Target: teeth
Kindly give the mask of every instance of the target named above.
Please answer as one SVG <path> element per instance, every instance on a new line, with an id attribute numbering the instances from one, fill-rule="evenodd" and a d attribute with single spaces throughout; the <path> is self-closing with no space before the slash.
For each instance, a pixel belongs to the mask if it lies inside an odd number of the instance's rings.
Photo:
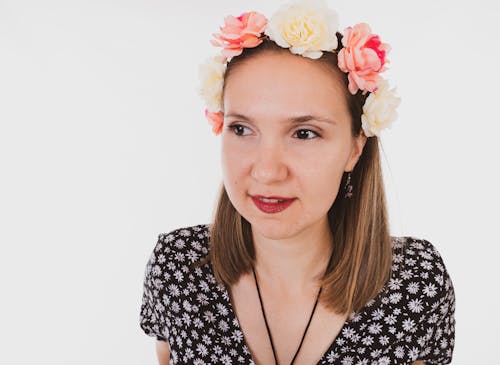
<path id="1" fill-rule="evenodd" d="M 282 202 L 283 200 L 276 199 L 260 198 L 260 200 L 264 202 L 273 203 Z"/>

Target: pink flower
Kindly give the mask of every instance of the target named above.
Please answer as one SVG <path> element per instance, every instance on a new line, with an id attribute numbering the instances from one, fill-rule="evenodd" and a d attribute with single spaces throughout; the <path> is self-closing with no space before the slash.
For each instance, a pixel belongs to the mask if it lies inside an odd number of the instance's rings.
<path id="1" fill-rule="evenodd" d="M 349 27 L 345 29 L 342 40 L 343 47 L 338 54 L 338 66 L 344 72 L 348 72 L 349 90 L 352 94 L 356 94 L 359 89 L 363 90 L 364 95 L 367 91 L 374 92 L 381 79 L 379 73 L 385 70 L 384 66 L 387 62 L 386 55 L 390 49 L 389 45 L 381 42 L 379 36 L 372 34 L 369 25 L 365 23 L 360 23 L 353 27 Z"/>
<path id="2" fill-rule="evenodd" d="M 267 24 L 267 20 L 265 16 L 257 12 L 254 11 L 250 12 L 244 13 L 238 17 L 235 17 L 230 15 L 224 18 L 225 24 L 222 28 L 220 26 L 221 34 L 212 34 L 218 40 L 211 40 L 211 43 L 215 46 L 223 47 L 222 54 L 226 59 L 242 54 L 243 48 L 253 48 L 260 44 L 262 41 L 259 37 L 264 31 Z"/>
<path id="3" fill-rule="evenodd" d="M 212 125 L 212 132 L 216 135 L 218 135 L 222 133 L 223 121 L 223 113 L 221 112 L 209 112 L 208 109 L 205 109 L 205 115 L 208 120 Z"/>

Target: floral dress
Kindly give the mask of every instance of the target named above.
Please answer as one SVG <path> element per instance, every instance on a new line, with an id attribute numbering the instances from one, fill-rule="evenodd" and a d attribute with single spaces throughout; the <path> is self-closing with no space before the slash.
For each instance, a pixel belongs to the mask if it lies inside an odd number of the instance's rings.
<path id="1" fill-rule="evenodd" d="M 316 364 L 365 365 L 411 364 L 414 360 L 422 360 L 427 365 L 451 363 L 455 336 L 455 296 L 452 282 L 439 253 L 431 243 L 425 240 L 412 237 L 392 237 L 393 253 L 391 277 L 376 297 L 369 302 L 357 313 L 351 313 L 336 338 Z M 160 340 L 168 340 L 171 354 L 170 364 L 191 364 L 195 365 L 214 364 L 255 364 L 234 311 L 227 288 L 216 282 L 210 263 L 194 269 L 190 265 L 206 256 L 209 248 L 209 224 L 201 224 L 177 229 L 160 235 L 146 266 L 142 302 L 140 310 L 140 326 L 145 333 Z"/>

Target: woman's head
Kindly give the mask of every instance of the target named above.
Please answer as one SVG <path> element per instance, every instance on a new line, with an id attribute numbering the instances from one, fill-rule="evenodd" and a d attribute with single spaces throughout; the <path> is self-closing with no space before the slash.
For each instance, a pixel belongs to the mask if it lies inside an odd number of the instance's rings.
<path id="1" fill-rule="evenodd" d="M 338 69 L 334 54 L 324 55 L 321 59 L 315 60 L 293 54 L 266 39 L 262 44 L 255 48 L 245 49 L 241 55 L 229 62 L 225 75 L 223 96 L 224 114 L 224 129 L 222 133 L 222 159 L 224 186 L 231 202 L 239 213 L 257 230 L 268 237 L 282 237 L 309 228 L 328 228 L 327 212 L 337 196 L 344 173 L 353 170 L 363 149 L 366 139 L 360 128 L 360 116 L 353 113 L 351 105 L 357 102 L 347 89 L 345 74 Z M 284 211 L 274 214 L 265 213 L 259 210 L 251 198 L 255 195 L 294 198 L 293 203 Z"/>
<path id="2" fill-rule="evenodd" d="M 207 103 L 206 115 L 212 124 L 214 133 L 222 135 L 223 182 L 210 231 L 210 255 L 198 264 L 211 261 L 216 280 L 229 285 L 236 283 L 242 274 L 250 272 L 255 259 L 252 229 L 270 238 L 283 238 L 305 229 L 329 229 L 334 247 L 331 261 L 321 284 L 324 288 L 321 300 L 328 307 L 342 313 L 351 310 L 358 310 L 377 294 L 389 277 L 391 268 L 391 247 L 377 134 L 394 120 L 398 100 L 379 74 L 384 68 L 387 47 L 364 23 L 347 28 L 341 33 L 335 30 L 335 18 L 322 1 L 296 0 L 293 5 L 283 7 L 268 23 L 264 16 L 255 12 L 245 13 L 238 17 L 227 17 L 214 45 L 223 47 L 222 55 L 214 57 L 202 69 L 202 91 Z M 278 196 L 295 199 L 289 207 L 280 213 L 267 215 L 255 206 L 251 195 Z M 351 171 L 352 198 L 346 199 L 341 190 L 344 185 L 347 171 Z"/>

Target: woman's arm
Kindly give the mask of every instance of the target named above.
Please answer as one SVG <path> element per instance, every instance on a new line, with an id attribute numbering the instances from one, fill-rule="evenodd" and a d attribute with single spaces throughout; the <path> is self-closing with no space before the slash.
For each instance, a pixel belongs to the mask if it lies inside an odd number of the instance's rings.
<path id="1" fill-rule="evenodd" d="M 419 360 L 420 361 L 416 361 L 411 364 L 413 365 L 425 365 L 425 363 L 424 362 Z"/>
<path id="2" fill-rule="evenodd" d="M 160 365 L 169 365 L 170 357 L 170 353 L 169 344 L 167 341 L 157 340 L 156 343 L 156 350 L 158 358 L 159 364 Z"/>

